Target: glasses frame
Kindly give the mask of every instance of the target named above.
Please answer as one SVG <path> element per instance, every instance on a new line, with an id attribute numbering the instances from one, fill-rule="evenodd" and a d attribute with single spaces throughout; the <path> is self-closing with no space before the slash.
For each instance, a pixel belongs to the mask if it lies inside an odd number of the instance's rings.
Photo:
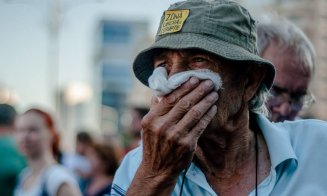
<path id="1" fill-rule="evenodd" d="M 304 94 L 300 95 L 298 95 L 295 93 L 291 93 L 286 89 L 284 89 L 275 85 L 273 85 L 270 91 L 270 97 L 271 95 L 270 101 L 269 101 L 273 108 L 279 106 L 284 103 L 287 102 L 289 103 L 292 110 L 293 111 L 299 111 L 303 108 L 308 108 L 312 106 L 316 101 L 314 94 L 309 91 Z"/>

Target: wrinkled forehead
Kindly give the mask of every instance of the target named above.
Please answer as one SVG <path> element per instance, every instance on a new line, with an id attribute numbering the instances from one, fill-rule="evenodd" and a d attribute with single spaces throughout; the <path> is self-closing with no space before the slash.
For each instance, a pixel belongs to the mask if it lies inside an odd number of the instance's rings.
<path id="1" fill-rule="evenodd" d="M 307 54 L 293 45 L 287 45 L 283 42 L 278 41 L 274 41 L 266 48 L 263 54 L 266 56 L 275 64 L 277 72 L 281 72 L 281 70 L 291 73 L 295 73 L 295 72 L 300 75 L 310 77 L 310 76 L 313 72 L 313 61 L 312 63 L 310 54 Z"/>
<path id="2" fill-rule="evenodd" d="M 191 57 L 199 55 L 200 56 L 205 57 L 215 62 L 220 65 L 223 63 L 227 63 L 227 60 L 223 59 L 223 58 L 216 55 L 212 53 L 208 52 L 204 50 L 198 49 L 156 49 L 154 52 L 153 59 L 154 61 L 159 60 L 163 60 L 169 58 L 173 54 L 178 54 L 179 56 L 183 58 L 183 57 L 188 58 L 186 57 Z"/>
<path id="3" fill-rule="evenodd" d="M 272 60 L 275 64 L 277 72 L 276 77 L 276 78 L 280 76 L 277 76 L 282 74 L 290 76 L 293 75 L 299 76 L 297 77 L 301 78 L 309 78 L 312 76 L 313 72 L 312 67 L 309 66 L 307 62 L 303 60 L 303 57 L 301 57 L 297 54 L 293 53 L 295 52 L 291 50 L 284 50 L 286 51 L 280 53 L 280 55 L 278 55 L 274 56 Z"/>

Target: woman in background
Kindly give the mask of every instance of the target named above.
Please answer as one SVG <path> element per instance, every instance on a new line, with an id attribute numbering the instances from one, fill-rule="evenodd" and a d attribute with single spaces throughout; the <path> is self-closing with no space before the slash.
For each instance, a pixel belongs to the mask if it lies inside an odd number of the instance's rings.
<path id="1" fill-rule="evenodd" d="M 30 109 L 18 117 L 15 123 L 18 139 L 18 143 L 21 151 L 26 157 L 28 161 L 28 167 L 22 171 L 19 178 L 19 182 L 16 188 L 15 193 L 16 196 L 40 196 L 47 195 L 70 196 L 81 195 L 76 181 L 71 173 L 57 162 L 59 155 L 59 136 L 55 128 L 54 121 L 48 113 L 38 109 Z"/>
<path id="2" fill-rule="evenodd" d="M 107 145 L 99 143 L 95 143 L 88 151 L 87 156 L 91 164 L 91 172 L 90 180 L 84 192 L 84 195 L 89 196 L 96 196 L 109 195 L 110 193 L 112 181 L 116 170 L 118 167 L 118 158 L 116 149 L 112 146 Z"/>

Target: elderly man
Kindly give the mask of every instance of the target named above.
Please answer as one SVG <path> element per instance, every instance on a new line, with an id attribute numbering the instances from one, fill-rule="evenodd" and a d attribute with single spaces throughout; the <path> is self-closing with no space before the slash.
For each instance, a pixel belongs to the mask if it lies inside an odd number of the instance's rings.
<path id="1" fill-rule="evenodd" d="M 257 28 L 258 38 L 258 49 L 260 56 L 272 62 L 276 68 L 276 75 L 271 92 L 272 96 L 267 103 L 270 113 L 269 119 L 275 122 L 280 122 L 286 120 L 294 120 L 304 105 L 310 105 L 314 100 L 312 95 L 307 91 L 314 72 L 315 60 L 315 51 L 310 41 L 302 31 L 292 23 L 282 18 L 272 18 L 274 19 L 259 24 Z"/>
<path id="2" fill-rule="evenodd" d="M 134 61 L 134 73 L 140 81 L 154 89 L 157 97 L 153 98 L 149 112 L 142 121 L 143 135 L 142 146 L 130 152 L 125 158 L 116 173 L 112 187 L 111 195 L 323 195 L 327 194 L 327 176 L 324 168 L 327 163 L 327 156 L 321 156 L 322 152 L 327 146 L 327 123 L 319 121 L 302 121 L 284 124 L 273 124 L 263 115 L 265 98 L 268 90 L 272 85 L 274 76 L 274 69 L 272 64 L 258 56 L 256 48 L 256 31 L 255 22 L 246 9 L 233 2 L 222 0 L 212 1 L 190 0 L 173 4 L 163 15 L 155 42 L 151 47 L 141 52 Z"/>

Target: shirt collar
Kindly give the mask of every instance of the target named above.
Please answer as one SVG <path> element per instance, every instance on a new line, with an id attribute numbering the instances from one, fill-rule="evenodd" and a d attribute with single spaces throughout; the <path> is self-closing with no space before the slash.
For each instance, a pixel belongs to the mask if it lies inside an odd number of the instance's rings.
<path id="1" fill-rule="evenodd" d="M 217 195 L 208 183 L 204 174 L 198 166 L 192 162 L 190 166 L 187 171 L 186 176 L 187 178 L 195 183 L 207 191 L 212 195 Z"/>
<path id="2" fill-rule="evenodd" d="M 294 151 L 292 146 L 288 135 L 286 130 L 282 129 L 281 127 L 274 123 L 272 123 L 264 116 L 260 114 L 256 114 L 257 123 L 261 130 L 267 144 L 270 156 L 272 167 L 276 169 L 279 165 L 290 160 L 294 160 L 295 162 L 295 166 L 297 166 L 297 158 Z"/>

